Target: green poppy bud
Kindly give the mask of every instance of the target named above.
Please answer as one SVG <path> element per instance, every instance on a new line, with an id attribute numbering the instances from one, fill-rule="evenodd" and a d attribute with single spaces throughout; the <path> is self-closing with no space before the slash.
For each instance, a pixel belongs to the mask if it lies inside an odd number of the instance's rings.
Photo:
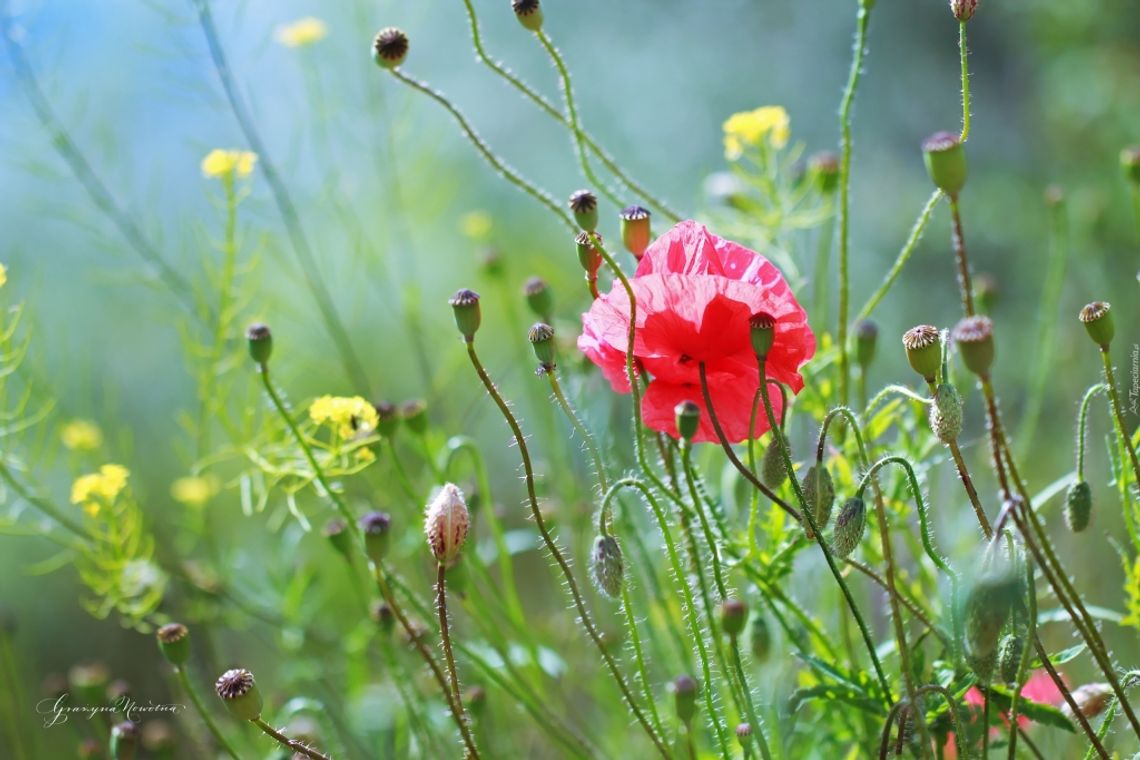
<path id="1" fill-rule="evenodd" d="M 517 18 L 522 26 L 529 31 L 536 32 L 542 28 L 543 20 L 543 14 L 541 9 L 539 0 L 512 0 L 512 7 Z"/>
<path id="2" fill-rule="evenodd" d="M 1134 185 L 1140 185 L 1140 146 L 1130 146 L 1122 150 L 1120 156 L 1120 163 L 1127 179 Z"/>
<path id="3" fill-rule="evenodd" d="M 245 669 L 231 669 L 220 675 L 215 684 L 215 691 L 231 714 L 242 720 L 253 721 L 260 717 L 263 705 L 262 698 L 252 673 Z"/>
<path id="4" fill-rule="evenodd" d="M 676 713 L 679 720 L 688 728 L 696 712 L 696 700 L 699 690 L 699 686 L 696 680 L 687 674 L 675 678 L 671 685 L 671 689 L 673 693 Z"/>
<path id="5" fill-rule="evenodd" d="M 547 283 L 540 277 L 530 277 L 524 285 L 524 296 L 532 312 L 542 320 L 548 323 L 552 321 L 551 315 L 553 304 L 552 293 Z"/>
<path id="6" fill-rule="evenodd" d="M 162 626 L 156 631 L 156 636 L 161 653 L 168 662 L 176 666 L 180 666 L 187 662 L 190 653 L 188 628 L 181 623 L 173 622 Z"/>
<path id="7" fill-rule="evenodd" d="M 757 312 L 750 317 L 749 321 L 751 342 L 754 352 L 759 359 L 766 359 L 774 343 L 775 337 L 775 332 L 774 328 L 776 320 L 773 316 L 765 312 Z"/>
<path id="8" fill-rule="evenodd" d="M 978 4 L 978 0 L 950 0 L 950 6 L 953 16 L 960 22 L 968 21 L 974 14 Z"/>
<path id="9" fill-rule="evenodd" d="M 1063 510 L 1066 523 L 1072 532 L 1079 533 L 1086 529 L 1090 522 L 1092 502 L 1092 494 L 1090 485 L 1086 481 L 1082 480 L 1073 484 L 1067 492 L 1065 505 Z"/>
<path id="10" fill-rule="evenodd" d="M 988 377 L 995 353 L 992 322 L 988 317 L 980 316 L 962 318 L 952 331 L 952 337 L 967 368 L 980 377 Z"/>
<path id="11" fill-rule="evenodd" d="M 809 159 L 808 166 L 809 172 L 821 193 L 827 195 L 834 193 L 838 186 L 839 182 L 840 165 L 838 156 L 831 152 L 821 152 L 814 155 Z"/>
<path id="12" fill-rule="evenodd" d="M 556 366 L 555 335 L 554 330 L 550 325 L 540 322 L 533 325 L 528 332 L 528 338 L 542 369 L 549 371 Z"/>
<path id="13" fill-rule="evenodd" d="M 932 182 L 947 195 L 952 198 L 956 197 L 966 183 L 967 173 L 965 150 L 957 135 L 949 132 L 939 132 L 926 139 L 922 145 L 926 167 Z"/>
<path id="14" fill-rule="evenodd" d="M 409 40 L 407 36 L 401 29 L 394 27 L 390 27 L 380 30 L 375 36 L 372 46 L 372 56 L 375 63 L 382 68 L 393 69 L 401 65 L 406 58 L 409 48 Z"/>
<path id="15" fill-rule="evenodd" d="M 623 554 L 620 545 L 614 537 L 609 535 L 599 535 L 594 540 L 589 563 L 591 577 L 599 591 L 609 598 L 616 598 L 620 596 L 623 582 L 624 564 Z"/>
<path id="16" fill-rule="evenodd" d="M 936 327 L 929 325 L 919 325 L 904 333 L 902 340 L 908 361 L 911 367 L 930 384 L 936 381 L 941 366 L 941 334 Z"/>
<path id="17" fill-rule="evenodd" d="M 933 403 L 930 408 L 929 419 L 932 430 L 943 443 L 950 444 L 957 440 L 962 428 L 962 400 L 955 387 L 948 383 L 942 383 L 936 389 Z"/>
<path id="18" fill-rule="evenodd" d="M 111 730 L 110 747 L 112 760 L 135 760 L 140 743 L 141 735 L 139 729 L 135 723 L 130 721 L 124 721 L 114 725 Z"/>
<path id="19" fill-rule="evenodd" d="M 272 353 L 273 345 L 270 328 L 266 324 L 256 323 L 248 328 L 246 334 L 250 356 L 258 365 L 266 365 Z"/>
<path id="20" fill-rule="evenodd" d="M 453 309 L 456 326 L 467 342 L 472 342 L 481 322 L 480 294 L 468 289 L 461 289 L 448 301 Z"/>
<path id="21" fill-rule="evenodd" d="M 840 558 L 844 558 L 851 554 L 862 539 L 865 531 L 866 519 L 864 501 L 857 497 L 851 497 L 845 501 L 836 519 L 831 547 L 833 554 Z"/>
<path id="22" fill-rule="evenodd" d="M 367 513 L 359 519 L 359 524 L 364 540 L 365 553 L 370 560 L 377 564 L 381 563 L 387 555 L 390 547 L 391 539 L 390 531 L 391 519 L 388 514 L 377 511 Z"/>
<path id="23" fill-rule="evenodd" d="M 426 402 L 421 399 L 414 399 L 408 401 L 401 405 L 399 412 L 400 418 L 408 429 L 415 435 L 422 435 L 426 433 L 428 424 L 427 407 Z"/>
<path id="24" fill-rule="evenodd" d="M 858 322 L 855 328 L 855 346 L 856 360 L 862 371 L 866 372 L 874 357 L 878 338 L 878 326 L 873 320 L 865 319 Z"/>
<path id="25" fill-rule="evenodd" d="M 598 223 L 598 200 L 594 193 L 586 189 L 575 191 L 569 198 L 568 205 L 572 212 L 577 225 L 584 231 L 594 231 Z"/>
<path id="26" fill-rule="evenodd" d="M 576 236 L 575 243 L 579 262 L 586 274 L 587 280 L 593 281 L 597 279 L 597 274 L 603 261 L 603 257 L 594 242 L 594 235 L 601 242 L 601 234 L 594 232 L 587 232 L 583 231 Z"/>
<path id="27" fill-rule="evenodd" d="M 651 241 L 651 216 L 649 211 L 642 206 L 632 205 L 622 209 L 620 216 L 620 227 L 623 244 L 639 261 Z"/>
<path id="28" fill-rule="evenodd" d="M 694 401 L 684 401 L 676 405 L 675 410 L 677 428 L 681 438 L 690 442 L 698 430 L 701 416 L 701 409 Z"/>
<path id="29" fill-rule="evenodd" d="M 1107 350 L 1114 336 L 1114 324 L 1110 304 L 1102 301 L 1088 303 L 1079 311 L 1079 319 L 1084 325 L 1091 339 L 1103 350 Z"/>
<path id="30" fill-rule="evenodd" d="M 808 470 L 803 479 L 801 485 L 804 499 L 815 520 L 817 529 L 821 531 L 828 525 L 832 513 L 835 497 L 834 485 L 829 471 L 821 464 L 813 464 Z M 805 530 L 810 530 L 805 520 Z"/>
<path id="31" fill-rule="evenodd" d="M 750 745 L 752 732 L 751 725 L 745 722 L 737 725 L 735 729 L 735 735 L 742 747 L 746 747 Z"/>
<path id="32" fill-rule="evenodd" d="M 352 537 L 348 532 L 346 523 L 340 519 L 332 519 L 327 522 L 322 530 L 323 534 L 333 548 L 346 559 L 351 558 L 352 546 Z"/>
<path id="33" fill-rule="evenodd" d="M 1024 640 L 1019 635 L 1009 634 L 1002 638 L 998 651 L 998 673 L 1005 684 L 1016 684 L 1019 667 L 1025 644 Z"/>
<path id="34" fill-rule="evenodd" d="M 772 490 L 778 489 L 787 479 L 788 473 L 780 445 L 774 435 L 765 450 L 761 462 L 761 478 L 763 483 Z"/>
<path id="35" fill-rule="evenodd" d="M 975 581 L 968 591 L 965 600 L 965 638 L 967 655 L 979 666 L 983 668 L 996 652 L 1002 630 L 1010 615 L 1021 589 L 1020 579 L 1013 574 L 1008 566 L 987 569 Z"/>
<path id="36" fill-rule="evenodd" d="M 730 597 L 722 601 L 719 609 L 721 627 L 725 634 L 734 639 L 742 633 L 748 621 L 748 609 L 746 604 L 738 598 Z"/>
<path id="37" fill-rule="evenodd" d="M 767 659 L 771 651 L 772 639 L 771 630 L 764 614 L 758 610 L 752 615 L 749 628 L 749 636 L 750 650 L 755 660 L 761 662 Z"/>

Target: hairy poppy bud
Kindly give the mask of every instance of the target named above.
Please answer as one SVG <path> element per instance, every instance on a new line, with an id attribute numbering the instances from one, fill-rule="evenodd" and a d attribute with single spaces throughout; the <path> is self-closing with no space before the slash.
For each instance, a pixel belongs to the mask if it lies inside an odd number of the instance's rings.
<path id="1" fill-rule="evenodd" d="M 378 421 L 376 431 L 383 437 L 392 437 L 399 427 L 400 419 L 400 413 L 396 406 L 390 402 L 383 401 L 374 405 L 377 415 Z"/>
<path id="2" fill-rule="evenodd" d="M 980 377 L 988 377 L 994 358 L 995 351 L 994 347 L 992 322 L 988 317 L 974 316 L 961 319 L 953 330 L 952 335 L 963 361 L 969 370 Z"/>
<path id="3" fill-rule="evenodd" d="M 1114 324 L 1110 304 L 1102 301 L 1088 303 L 1079 311 L 1079 319 L 1084 325 L 1090 337 L 1102 349 L 1106 351 L 1114 336 Z"/>
<path id="4" fill-rule="evenodd" d="M 156 633 L 156 637 L 161 653 L 168 662 L 176 666 L 181 666 L 188 660 L 190 652 L 189 647 L 189 633 L 187 627 L 181 623 L 173 622 L 161 626 Z"/>
<path id="5" fill-rule="evenodd" d="M 399 412 L 400 417 L 408 429 L 417 435 L 423 435 L 427 430 L 428 419 L 427 414 L 427 405 L 425 401 L 421 399 L 414 399 L 406 402 L 401 405 Z"/>
<path id="6" fill-rule="evenodd" d="M 788 474 L 781 448 L 774 435 L 764 452 L 761 463 L 761 481 L 772 490 L 778 489 L 784 482 Z"/>
<path id="7" fill-rule="evenodd" d="M 372 46 L 372 54 L 374 62 L 382 68 L 393 69 L 401 65 L 406 58 L 409 48 L 409 40 L 407 36 L 401 29 L 394 27 L 387 27 L 379 31 L 374 38 Z"/>
<path id="8" fill-rule="evenodd" d="M 754 352 L 758 358 L 765 359 L 770 351 L 774 342 L 775 336 L 774 328 L 776 321 L 773 316 L 765 312 L 757 312 L 750 317 L 749 321 L 751 342 Z"/>
<path id="9" fill-rule="evenodd" d="M 480 294 L 468 289 L 461 289 L 455 293 L 449 302 L 453 309 L 456 326 L 467 342 L 472 342 L 481 322 Z"/>
<path id="10" fill-rule="evenodd" d="M 555 349 L 554 330 L 550 325 L 540 322 L 533 325 L 528 332 L 528 339 L 532 345 L 535 355 L 543 369 L 549 370 L 554 368 L 556 355 Z"/>
<path id="11" fill-rule="evenodd" d="M 986 569 L 975 581 L 967 593 L 965 601 L 965 639 L 967 653 L 971 660 L 979 664 L 990 662 L 996 651 L 1002 629 L 1008 619 L 1021 587 L 1019 580 L 1007 567 Z"/>
<path id="12" fill-rule="evenodd" d="M 589 190 L 583 189 L 574 192 L 569 198 L 568 205 L 572 212 L 578 226 L 585 231 L 595 231 L 598 221 L 598 201 L 596 195 Z"/>
<path id="13" fill-rule="evenodd" d="M 769 656 L 771 649 L 771 631 L 766 618 L 762 612 L 756 611 L 751 618 L 749 632 L 750 651 L 755 659 L 762 662 Z"/>
<path id="14" fill-rule="evenodd" d="M 597 280 L 597 274 L 603 260 L 601 253 L 595 245 L 593 238 L 596 234 L 598 240 L 602 241 L 600 233 L 583 231 L 578 234 L 575 239 L 577 253 L 579 262 L 586 274 L 587 280 Z"/>
<path id="15" fill-rule="evenodd" d="M 686 400 L 676 405 L 675 409 L 676 423 L 678 432 L 683 440 L 690 441 L 694 437 L 699 427 L 701 412 L 700 407 L 694 402 L 690 400 Z"/>
<path id="16" fill-rule="evenodd" d="M 1081 714 L 1086 718 L 1094 718 L 1105 710 L 1114 693 L 1109 684 L 1105 683 L 1092 683 L 1083 685 L 1072 691 L 1073 700 Z M 1076 718 L 1067 703 L 1062 706 L 1062 712 L 1070 719 Z"/>
<path id="17" fill-rule="evenodd" d="M 447 483 L 438 492 L 435 497 L 426 507 L 424 528 L 429 547 L 437 561 L 445 567 L 450 567 L 455 563 L 466 539 L 469 526 L 469 515 L 462 491 L 454 483 Z"/>
<path id="18" fill-rule="evenodd" d="M 254 721 L 260 717 L 263 704 L 261 695 L 251 672 L 245 669 L 231 669 L 220 675 L 215 684 L 215 691 L 231 714 L 240 719 L 248 721 Z"/>
<path id="19" fill-rule="evenodd" d="M 956 197 L 966 183 L 967 169 L 965 151 L 958 135 L 948 132 L 938 132 L 925 140 L 922 145 L 926 167 L 932 182 L 947 195 L 952 198 Z"/>
<path id="20" fill-rule="evenodd" d="M 941 334 L 936 327 L 929 325 L 919 325 L 904 333 L 902 340 L 908 361 L 911 367 L 930 384 L 936 381 L 941 365 Z"/>
<path id="21" fill-rule="evenodd" d="M 809 172 L 821 193 L 828 195 L 834 193 L 838 186 L 840 169 L 838 156 L 831 152 L 821 152 L 812 156 L 809 160 Z"/>
<path id="22" fill-rule="evenodd" d="M 136 756 L 140 742 L 141 735 L 136 723 L 129 721 L 124 721 L 114 725 L 111 730 L 110 746 L 111 756 L 114 760 L 133 760 Z"/>
<path id="23" fill-rule="evenodd" d="M 936 435 L 943 443 L 950 444 L 957 440 L 962 428 L 962 400 L 955 387 L 948 383 L 941 383 L 935 391 L 934 402 L 931 406 L 929 416 L 930 425 Z"/>
<path id="24" fill-rule="evenodd" d="M 998 672 L 1003 683 L 1016 684 L 1018 672 L 1025 644 L 1024 640 L 1020 636 L 1013 634 L 1008 634 L 1000 641 L 998 652 Z"/>
<path id="25" fill-rule="evenodd" d="M 877 325 L 873 320 L 865 319 L 858 322 L 855 328 L 855 346 L 856 360 L 864 373 L 874 358 L 879 330 Z"/>
<path id="26" fill-rule="evenodd" d="M 370 618 L 376 623 L 383 633 L 390 633 L 395 624 L 395 616 L 391 607 L 385 602 L 375 602 L 370 609 Z"/>
<path id="27" fill-rule="evenodd" d="M 1133 184 L 1140 185 L 1140 146 L 1130 146 L 1122 150 L 1120 156 L 1120 163 L 1127 179 Z"/>
<path id="28" fill-rule="evenodd" d="M 651 241 L 651 216 L 649 210 L 635 204 L 622 209 L 620 216 L 620 227 L 623 244 L 639 261 Z"/>
<path id="29" fill-rule="evenodd" d="M 992 314 L 1000 295 L 998 284 L 994 276 L 988 273 L 981 273 L 973 278 L 974 294 L 979 310 L 986 314 Z"/>
<path id="30" fill-rule="evenodd" d="M 541 9 L 539 0 L 512 0 L 512 8 L 517 18 L 525 29 L 536 32 L 541 29 L 543 22 L 543 14 Z"/>
<path id="31" fill-rule="evenodd" d="M 347 559 L 351 556 L 352 543 L 351 536 L 348 532 L 346 523 L 340 519 L 332 519 L 327 522 L 322 531 L 324 536 L 335 550 Z"/>
<path id="32" fill-rule="evenodd" d="M 589 562 L 591 576 L 598 589 L 606 596 L 610 598 L 620 597 L 623 580 L 624 562 L 621 546 L 613 536 L 603 534 L 596 537 L 593 544 Z"/>
<path id="33" fill-rule="evenodd" d="M 744 629 L 748 621 L 748 609 L 746 604 L 738 598 L 730 597 L 722 601 L 720 607 L 720 620 L 722 629 L 726 635 L 735 639 Z"/>
<path id="34" fill-rule="evenodd" d="M 814 518 L 818 530 L 822 531 L 829 523 L 834 504 L 835 494 L 833 482 L 829 471 L 821 464 L 813 464 L 808 470 L 801 483 L 804 499 Z"/>
<path id="35" fill-rule="evenodd" d="M 845 501 L 837 517 L 831 545 L 833 554 L 841 558 L 845 558 L 852 553 L 864 535 L 866 522 L 864 501 L 857 497 L 851 497 Z"/>
<path id="36" fill-rule="evenodd" d="M 1086 529 L 1090 521 L 1092 502 L 1092 494 L 1090 485 L 1086 481 L 1082 480 L 1073 484 L 1068 491 L 1063 511 L 1065 520 L 1069 528 L 1074 532 L 1081 532 Z"/>
<path id="37" fill-rule="evenodd" d="M 699 689 L 697 681 L 689 675 L 680 675 L 672 682 L 671 687 L 674 697 L 675 709 L 678 719 L 688 727 L 696 712 L 696 699 Z"/>
<path id="38" fill-rule="evenodd" d="M 974 14 L 978 4 L 978 0 L 950 0 L 950 7 L 953 14 L 956 19 L 961 22 L 968 21 Z"/>
<path id="39" fill-rule="evenodd" d="M 735 729 L 735 735 L 742 746 L 748 746 L 752 731 L 750 724 L 745 722 L 737 725 Z"/>
<path id="40" fill-rule="evenodd" d="M 246 334 L 250 356 L 257 364 L 262 365 L 267 363 L 272 353 L 273 345 L 271 331 L 267 325 L 260 323 L 256 323 L 248 327 Z"/>
<path id="41" fill-rule="evenodd" d="M 371 561 L 378 564 L 382 562 L 388 553 L 391 540 L 390 529 L 392 520 L 388 514 L 377 511 L 366 513 L 360 518 L 359 523 L 364 541 L 365 553 Z"/>
<path id="42" fill-rule="evenodd" d="M 524 286 L 524 295 L 531 310 L 542 320 L 548 322 L 552 321 L 551 314 L 553 303 L 551 290 L 545 280 L 536 276 L 528 279 Z"/>

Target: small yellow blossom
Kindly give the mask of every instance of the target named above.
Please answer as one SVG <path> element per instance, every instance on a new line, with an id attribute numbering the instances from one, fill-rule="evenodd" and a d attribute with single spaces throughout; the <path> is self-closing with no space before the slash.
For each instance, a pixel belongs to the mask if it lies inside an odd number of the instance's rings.
<path id="1" fill-rule="evenodd" d="M 790 134 L 790 119 L 784 108 L 779 106 L 765 106 L 751 111 L 734 113 L 723 124 L 725 155 L 727 160 L 735 160 L 740 158 L 746 147 L 759 145 L 766 138 L 772 147 L 779 149 L 786 145 Z"/>
<path id="2" fill-rule="evenodd" d="M 174 500 L 187 506 L 200 507 L 206 504 L 218 491 L 218 485 L 216 479 L 210 476 L 187 476 L 175 480 L 171 486 L 171 495 Z"/>
<path id="3" fill-rule="evenodd" d="M 93 421 L 82 419 L 74 419 L 65 424 L 61 430 L 60 435 L 62 443 L 67 449 L 75 451 L 91 451 L 99 448 L 103 442 L 102 430 Z"/>
<path id="4" fill-rule="evenodd" d="M 336 397 L 327 395 L 314 399 L 309 408 L 309 415 L 313 422 L 333 426 L 341 438 L 349 438 L 361 431 L 370 432 L 375 429 L 378 423 L 378 415 L 374 406 L 361 397 Z"/>
<path id="5" fill-rule="evenodd" d="M 206 178 L 220 178 L 247 177 L 252 173 L 258 157 L 254 152 L 232 149 L 214 149 L 201 161 L 201 171 Z"/>
<path id="6" fill-rule="evenodd" d="M 115 500 L 125 487 L 130 473 L 125 467 L 115 464 L 105 464 L 95 473 L 83 475 L 74 481 L 71 491 L 71 502 L 81 506 L 91 516 L 97 515 L 101 507 Z"/>
<path id="7" fill-rule="evenodd" d="M 369 447 L 360 447 L 355 452 L 355 457 L 358 462 L 362 464 L 366 464 L 374 462 L 376 458 L 375 453 Z"/>
<path id="8" fill-rule="evenodd" d="M 471 240 L 479 242 L 485 241 L 489 236 L 492 229 L 493 223 L 491 216 L 487 213 L 483 211 L 472 211 L 462 216 L 460 223 L 460 228 L 463 235 Z"/>
<path id="9" fill-rule="evenodd" d="M 307 46 L 318 42 L 327 36 L 327 25 L 320 19 L 313 17 L 305 17 L 291 23 L 278 27 L 275 35 L 278 42 L 287 47 L 293 48 Z"/>
<path id="10" fill-rule="evenodd" d="M 6 284 L 7 280 L 7 269 L 4 264 L 0 263 L 0 287 L 2 287 Z"/>

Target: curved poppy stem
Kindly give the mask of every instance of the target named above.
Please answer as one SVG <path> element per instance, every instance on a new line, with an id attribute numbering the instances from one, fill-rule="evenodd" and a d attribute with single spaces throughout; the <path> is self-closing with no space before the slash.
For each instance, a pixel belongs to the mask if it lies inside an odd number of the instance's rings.
<path id="1" fill-rule="evenodd" d="M 442 563 L 437 564 L 436 596 L 437 608 L 440 627 L 441 643 L 445 658 L 445 664 L 451 687 L 455 704 L 458 708 L 463 719 L 467 720 L 463 705 L 461 692 L 451 642 L 447 609 L 446 592 L 446 566 Z"/>
<path id="2" fill-rule="evenodd" d="M 861 309 L 857 316 L 856 321 L 864 320 L 868 318 L 887 294 L 911 256 L 913 255 L 938 202 L 943 196 L 942 190 L 935 190 L 920 212 L 908 236 L 895 261 L 877 290 L 872 295 Z"/>
<path id="3" fill-rule="evenodd" d="M 262 731 L 274 739 L 284 747 L 292 752 L 317 760 L 332 760 L 330 757 L 309 747 L 302 742 L 292 739 L 275 729 L 259 717 L 253 721 Z"/>
<path id="4" fill-rule="evenodd" d="M 1125 424 L 1115 380 L 1114 371 L 1107 347 L 1102 347 L 1100 351 L 1104 368 L 1105 381 L 1118 434 L 1128 453 L 1132 464 L 1135 486 L 1140 490 L 1140 459 L 1132 442 L 1131 436 Z"/>
<path id="5" fill-rule="evenodd" d="M 1106 391 L 1107 387 L 1102 383 L 1097 383 L 1090 387 L 1085 393 L 1080 403 L 1077 423 L 1076 438 L 1076 474 L 1078 480 L 1084 480 L 1084 465 L 1086 446 L 1087 420 L 1089 407 L 1092 399 L 1098 392 Z"/>

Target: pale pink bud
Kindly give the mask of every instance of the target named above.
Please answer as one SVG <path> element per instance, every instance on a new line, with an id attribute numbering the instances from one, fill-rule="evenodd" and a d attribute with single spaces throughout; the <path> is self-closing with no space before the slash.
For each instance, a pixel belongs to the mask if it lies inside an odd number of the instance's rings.
<path id="1" fill-rule="evenodd" d="M 462 491 L 455 484 L 447 483 L 439 491 L 434 498 L 427 506 L 425 514 L 425 534 L 430 548 L 437 561 L 445 567 L 449 567 L 455 563 L 466 538 L 469 526 L 469 515 Z"/>

